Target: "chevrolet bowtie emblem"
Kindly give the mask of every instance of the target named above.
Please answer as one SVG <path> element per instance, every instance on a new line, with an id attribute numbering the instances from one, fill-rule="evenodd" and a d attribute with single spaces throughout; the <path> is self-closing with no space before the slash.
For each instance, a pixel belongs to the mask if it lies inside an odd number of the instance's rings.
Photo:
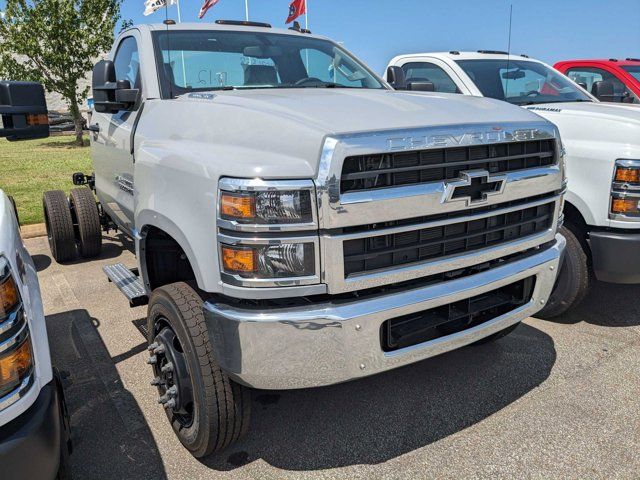
<path id="1" fill-rule="evenodd" d="M 469 170 L 460 173 L 460 179 L 445 183 L 445 189 L 443 199 L 443 203 L 454 202 L 465 202 L 467 206 L 482 204 L 486 203 L 489 197 L 502 194 L 506 184 L 506 175 L 500 175 L 492 176 L 487 170 Z"/>

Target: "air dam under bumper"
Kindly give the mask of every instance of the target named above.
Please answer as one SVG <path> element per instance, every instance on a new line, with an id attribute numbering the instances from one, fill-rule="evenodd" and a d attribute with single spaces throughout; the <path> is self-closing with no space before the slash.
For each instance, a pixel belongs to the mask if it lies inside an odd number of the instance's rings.
<path id="1" fill-rule="evenodd" d="M 203 307 L 213 346 L 213 350 L 220 367 L 238 382 L 255 388 L 279 390 L 314 387 L 339 383 L 375 374 L 435 356 L 467 345 L 504 329 L 525 319 L 540 310 L 550 295 L 566 243 L 564 237 L 557 235 L 553 246 L 523 259 L 474 275 L 420 288 L 378 296 L 361 300 L 317 303 L 302 307 L 261 310 L 239 309 L 225 304 L 208 302 Z M 448 304 L 488 292 L 532 276 L 537 277 L 531 301 L 503 315 L 466 330 L 391 352 L 384 352 L 381 347 L 380 330 L 386 320 Z"/>
<path id="2" fill-rule="evenodd" d="M 598 280 L 606 282 L 624 284 L 635 284 L 640 283 L 640 234 L 613 231 L 598 231 L 590 232 L 589 238 L 595 275 Z"/>

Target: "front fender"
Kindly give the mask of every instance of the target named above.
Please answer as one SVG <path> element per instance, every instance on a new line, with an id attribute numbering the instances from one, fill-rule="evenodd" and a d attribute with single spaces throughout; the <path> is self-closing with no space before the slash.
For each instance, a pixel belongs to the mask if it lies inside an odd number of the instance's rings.
<path id="1" fill-rule="evenodd" d="M 149 228 L 154 227 L 161 230 L 173 238 L 180 246 L 185 253 L 196 277 L 196 281 L 201 289 L 204 284 L 204 279 L 192 247 L 188 240 L 176 223 L 166 216 L 150 210 L 144 210 L 139 212 L 136 223 L 142 226 L 135 238 L 136 250 L 142 279 L 148 295 L 151 293 L 151 288 L 147 273 L 146 256 L 146 238 Z"/>

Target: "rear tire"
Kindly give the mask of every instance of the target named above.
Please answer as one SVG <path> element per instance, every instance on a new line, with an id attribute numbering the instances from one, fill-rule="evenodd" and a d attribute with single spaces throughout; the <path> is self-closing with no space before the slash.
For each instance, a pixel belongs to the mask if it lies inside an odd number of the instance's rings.
<path id="1" fill-rule="evenodd" d="M 215 361 L 203 312 L 203 300 L 195 290 L 185 283 L 179 282 L 158 288 L 151 295 L 148 311 L 149 344 L 156 344 L 156 350 L 151 353 L 156 362 L 152 364 L 156 379 L 161 380 L 158 390 L 168 418 L 178 438 L 194 457 L 201 458 L 224 449 L 244 435 L 248 429 L 250 417 L 251 397 L 249 389 L 234 382 L 222 371 Z M 165 397 L 172 386 L 179 393 Z M 169 398 L 176 401 L 169 409 L 166 402 Z M 170 374 L 162 371 L 170 362 L 171 366 Z"/>
<path id="2" fill-rule="evenodd" d="M 562 315 L 577 307 L 588 293 L 591 281 L 590 276 L 590 271 L 587 254 L 577 236 L 570 228 L 562 227 L 559 232 L 565 237 L 567 242 L 563 262 L 550 298 L 545 306 L 535 317 L 542 319 L 552 319 Z"/>
<path id="3" fill-rule="evenodd" d="M 484 338 L 473 343 L 474 346 L 478 345 L 482 345 L 494 342 L 501 339 L 505 337 L 517 329 L 521 322 L 519 322 L 501 331 Z"/>
<path id="4" fill-rule="evenodd" d="M 78 188 L 71 190 L 69 200 L 73 221 L 75 228 L 75 236 L 79 254 L 84 258 L 90 258 L 98 256 L 101 251 L 102 236 L 100 218 L 96 202 L 92 192 L 89 188 Z"/>
<path id="5" fill-rule="evenodd" d="M 76 248 L 73 224 L 69 204 L 63 191 L 57 190 L 45 192 L 43 198 L 43 208 L 48 239 L 52 255 L 56 262 L 61 263 L 70 260 L 75 257 L 76 252 Z"/>

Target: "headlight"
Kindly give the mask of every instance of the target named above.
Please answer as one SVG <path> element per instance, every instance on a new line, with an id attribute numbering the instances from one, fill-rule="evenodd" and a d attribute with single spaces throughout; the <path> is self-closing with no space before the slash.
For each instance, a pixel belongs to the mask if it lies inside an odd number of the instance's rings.
<path id="1" fill-rule="evenodd" d="M 31 384 L 31 374 L 33 370 L 33 357 L 27 322 L 23 310 L 19 291 L 8 262 L 5 258 L 0 256 L 0 410 L 4 409 L 19 399 L 21 395 Z"/>
<path id="2" fill-rule="evenodd" d="M 259 179 L 242 179 L 222 178 L 219 185 L 220 191 L 219 199 L 218 218 L 221 227 L 237 230 L 252 231 L 285 230 L 307 230 L 316 228 L 315 217 L 314 184 L 309 180 L 275 181 L 267 181 Z"/>
<path id="3" fill-rule="evenodd" d="M 612 184 L 610 208 L 610 218 L 615 220 L 640 221 L 640 160 L 624 160 L 620 159 L 616 161 Z"/>
<path id="4" fill-rule="evenodd" d="M 264 191 L 246 193 L 222 192 L 220 200 L 221 218 L 228 220 L 234 220 L 242 223 L 273 224 L 307 223 L 312 221 L 311 204 L 311 196 L 309 191 Z"/>
<path id="5" fill-rule="evenodd" d="M 236 274 L 244 278 L 269 279 L 307 277 L 315 274 L 315 255 L 313 243 L 285 243 L 276 245 L 241 246 L 221 245 L 223 267 L 225 272 L 231 274 Z"/>
<path id="6" fill-rule="evenodd" d="M 219 183 L 218 225 L 219 257 L 223 283 L 245 287 L 274 287 L 319 285 L 319 240 L 315 198 L 315 186 L 311 180 L 274 180 L 222 178 Z"/>

